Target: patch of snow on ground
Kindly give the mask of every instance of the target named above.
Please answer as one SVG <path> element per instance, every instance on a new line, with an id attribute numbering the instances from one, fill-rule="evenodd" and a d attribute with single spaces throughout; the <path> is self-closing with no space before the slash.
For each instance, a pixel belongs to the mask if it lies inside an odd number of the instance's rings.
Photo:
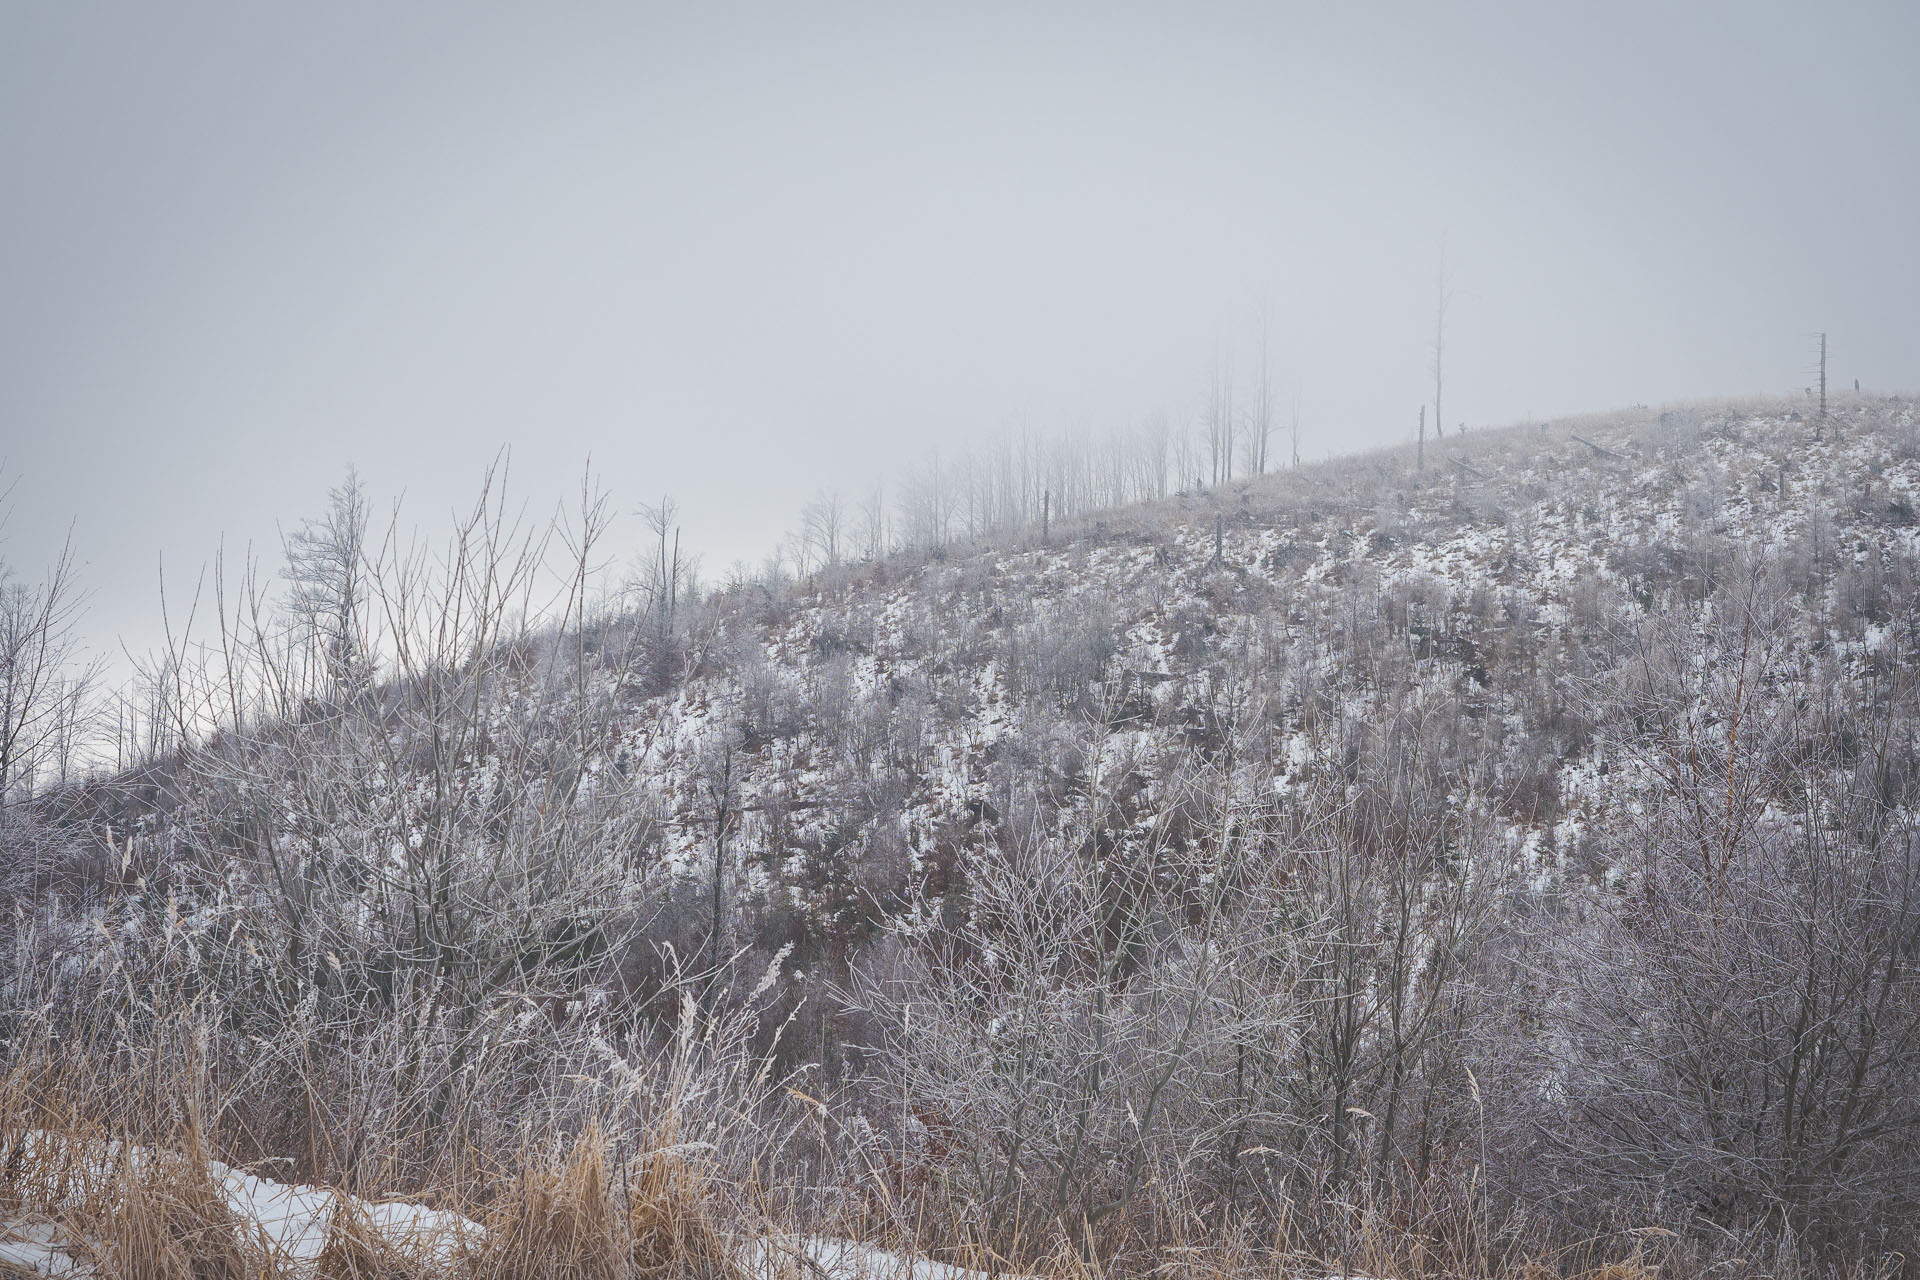
<path id="1" fill-rule="evenodd" d="M 310 1265 L 322 1251 L 337 1205 L 356 1204 L 374 1230 L 399 1246 L 424 1249 L 436 1262 L 451 1263 L 459 1238 L 482 1230 L 460 1214 L 402 1201 L 371 1203 L 319 1188 L 289 1185 L 209 1161 L 210 1174 L 222 1186 L 235 1219 L 258 1227 L 272 1250 L 284 1262 L 300 1268 Z M 90 1275 L 84 1247 L 50 1223 L 0 1220 L 0 1262 L 43 1275 Z M 137 1146 L 121 1151 L 116 1143 L 87 1143 L 97 1151 L 81 1153 L 73 1165 L 80 1174 L 112 1178 L 125 1160 L 136 1167 L 155 1158 L 147 1149 Z M 41 1144 L 64 1148 L 70 1141 L 65 1136 L 35 1131 L 25 1135 L 28 1151 Z"/>

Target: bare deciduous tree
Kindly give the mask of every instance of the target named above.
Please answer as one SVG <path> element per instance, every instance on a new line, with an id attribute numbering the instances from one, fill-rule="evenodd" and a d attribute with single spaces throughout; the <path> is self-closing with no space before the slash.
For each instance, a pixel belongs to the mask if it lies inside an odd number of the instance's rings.
<path id="1" fill-rule="evenodd" d="M 79 584 L 70 536 L 40 581 L 31 583 L 15 579 L 6 565 L 0 562 L 0 807 L 35 788 L 47 770 L 63 775 L 69 768 L 86 730 L 89 692 L 99 670 L 98 662 L 88 660 L 75 628 L 85 600 Z"/>
<path id="2" fill-rule="evenodd" d="M 1263 307 L 1259 327 L 1260 368 L 1253 401 L 1248 410 L 1247 432 L 1248 438 L 1248 457 L 1254 474 L 1264 474 L 1267 468 L 1269 443 L 1273 425 L 1274 407 L 1274 390 L 1272 384 L 1271 333 L 1270 318 Z"/>
<path id="3" fill-rule="evenodd" d="M 1445 438 L 1443 407 L 1444 361 L 1447 313 L 1454 293 L 1451 271 L 1443 241 L 1436 281 L 1436 301 L 1434 335 L 1432 343 L 1432 371 L 1434 387 L 1434 426 L 1438 438 Z"/>
<path id="4" fill-rule="evenodd" d="M 330 687 L 338 694 L 351 694 L 363 689 L 372 676 L 366 639 L 368 510 L 364 490 L 356 471 L 350 468 L 343 482 L 329 491 L 326 515 L 306 521 L 283 539 L 290 608 L 297 631 L 297 642 L 308 647 L 316 657 Z"/>
<path id="5" fill-rule="evenodd" d="M 844 560 L 847 519 L 846 503 L 839 491 L 823 491 L 803 509 L 801 543 L 804 562 L 800 568 L 803 574 L 814 568 L 829 570 L 838 568 Z"/>

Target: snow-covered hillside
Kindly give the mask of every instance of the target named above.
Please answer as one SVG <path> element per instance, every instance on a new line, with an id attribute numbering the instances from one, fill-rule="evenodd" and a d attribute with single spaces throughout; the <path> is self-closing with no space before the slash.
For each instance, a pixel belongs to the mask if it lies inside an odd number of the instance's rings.
<path id="1" fill-rule="evenodd" d="M 1325 745 L 1309 741 L 1307 690 L 1329 690 L 1362 716 L 1375 701 L 1445 697 L 1485 726 L 1499 781 L 1514 789 L 1512 840 L 1542 858 L 1576 835 L 1595 765 L 1582 727 L 1554 714 L 1611 659 L 1603 651 L 1634 613 L 1708 595 L 1745 557 L 1764 551 L 1789 561 L 1838 565 L 1816 602 L 1808 644 L 1861 659 L 1885 646 L 1899 622 L 1870 600 L 1920 549 L 1920 440 L 1910 402 L 1855 405 L 1821 428 L 1793 409 L 1676 410 L 1483 433 L 1436 445 L 1420 474 L 1408 449 L 1277 475 L 1081 523 L 1039 546 L 1037 531 L 1003 545 L 820 576 L 777 602 L 748 586 L 727 601 L 694 674 L 669 694 L 635 704 L 614 754 L 661 816 L 657 856 L 688 872 L 711 857 L 712 807 L 698 764 L 735 742 L 739 807 L 749 815 L 735 846 L 755 892 L 832 910 L 831 863 L 894 850 L 908 867 L 903 884 L 939 891 L 943 863 L 1015 789 L 1044 780 L 1067 803 L 1088 774 L 1124 762 L 1150 789 L 1195 751 L 1220 747 L 1223 718 L 1246 712 L 1248 677 L 1272 676 L 1258 695 L 1269 723 L 1260 759 L 1241 763 L 1243 795 L 1284 794 L 1289 774 Z M 1062 723 L 1105 720 L 1099 760 L 1062 748 Z"/>
<path id="2" fill-rule="evenodd" d="M 664 1145 L 699 1144 L 711 1186 L 751 1187 L 763 1232 L 843 1236 L 1034 1269 L 1076 1257 L 1158 1266 L 1204 1237 L 1234 1256 L 1397 1273 L 1498 1268 L 1657 1223 L 1682 1269 L 1782 1247 L 1887 1248 L 1920 1209 L 1920 846 L 1914 832 L 1920 785 L 1920 428 L 1912 400 L 1853 397 L 1822 420 L 1804 404 L 1725 404 L 1513 427 L 1311 466 L 982 541 L 734 583 L 699 600 L 655 592 L 596 611 L 583 592 L 541 627 L 517 625 L 525 583 L 512 539 L 477 517 L 436 561 L 367 565 L 369 600 L 321 662 L 289 663 L 280 632 L 233 613 L 231 643 L 177 681 L 178 720 L 200 732 L 123 777 L 52 797 L 11 828 L 7 874 L 17 895 L 5 1034 L 13 1062 L 60 1075 L 84 1041 L 214 1082 L 226 1158 L 289 1160 L 301 1181 L 423 1194 L 453 1182 L 477 1214 L 476 1176 L 591 1127 L 623 1171 Z M 134 1136 L 164 1139 L 165 1090 L 102 1095 L 93 1063 L 77 1076 Z"/>

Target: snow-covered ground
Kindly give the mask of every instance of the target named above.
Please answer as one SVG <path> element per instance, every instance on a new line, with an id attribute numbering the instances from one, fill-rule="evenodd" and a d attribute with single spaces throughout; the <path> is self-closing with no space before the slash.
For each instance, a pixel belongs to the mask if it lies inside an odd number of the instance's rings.
<path id="1" fill-rule="evenodd" d="M 463 1244 L 477 1244 L 485 1229 L 463 1215 L 402 1200 L 366 1201 L 325 1189 L 283 1183 L 209 1160 L 208 1174 L 225 1192 L 229 1209 L 242 1231 L 260 1242 L 287 1275 L 305 1275 L 321 1256 L 335 1217 L 353 1211 L 377 1234 L 415 1257 L 454 1271 Z M 796 1274 L 816 1280 L 972 1280 L 987 1274 L 830 1237 L 786 1236 L 743 1242 L 738 1255 L 742 1271 L 756 1280 L 788 1280 Z M 0 1210 L 0 1277 L 8 1266 L 33 1275 L 83 1277 L 94 1275 L 89 1246 L 47 1215 L 7 1216 Z M 112 1180 L 129 1167 L 136 1170 L 168 1155 L 137 1146 L 76 1142 L 37 1130 L 24 1136 L 22 1156 L 63 1169 L 74 1188 Z M 998 1280 L 1021 1280 L 1011 1272 L 997 1272 Z"/>
<path id="2" fill-rule="evenodd" d="M 478 1225 L 458 1214 L 400 1200 L 369 1202 L 324 1189 L 286 1184 L 209 1160 L 208 1174 L 225 1193 L 229 1209 L 243 1229 L 250 1227 L 275 1259 L 298 1274 L 320 1257 L 334 1219 L 345 1207 L 357 1210 L 374 1232 L 415 1255 L 451 1264 L 462 1236 L 479 1233 Z M 77 1190 L 116 1179 L 126 1169 L 137 1171 L 168 1156 L 143 1147 L 78 1141 L 38 1131 L 25 1135 L 21 1157 L 65 1170 L 62 1178 Z M 74 1239 L 59 1222 L 33 1216 L 10 1220 L 0 1215 L 0 1262 L 43 1275 L 90 1275 L 87 1242 Z"/>

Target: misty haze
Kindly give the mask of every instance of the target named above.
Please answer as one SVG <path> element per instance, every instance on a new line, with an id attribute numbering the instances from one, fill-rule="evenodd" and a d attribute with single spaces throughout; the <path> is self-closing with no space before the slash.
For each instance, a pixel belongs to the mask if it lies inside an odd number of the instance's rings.
<path id="1" fill-rule="evenodd" d="M 1152 1275 L 1214 1280 L 1906 1280 L 1920 1275 L 1920 642 L 1920 12 L 1905 4 L 960 6 L 332 5 L 197 3 L 0 8 L 0 1274 L 134 1280 L 1073 1280 Z"/>

